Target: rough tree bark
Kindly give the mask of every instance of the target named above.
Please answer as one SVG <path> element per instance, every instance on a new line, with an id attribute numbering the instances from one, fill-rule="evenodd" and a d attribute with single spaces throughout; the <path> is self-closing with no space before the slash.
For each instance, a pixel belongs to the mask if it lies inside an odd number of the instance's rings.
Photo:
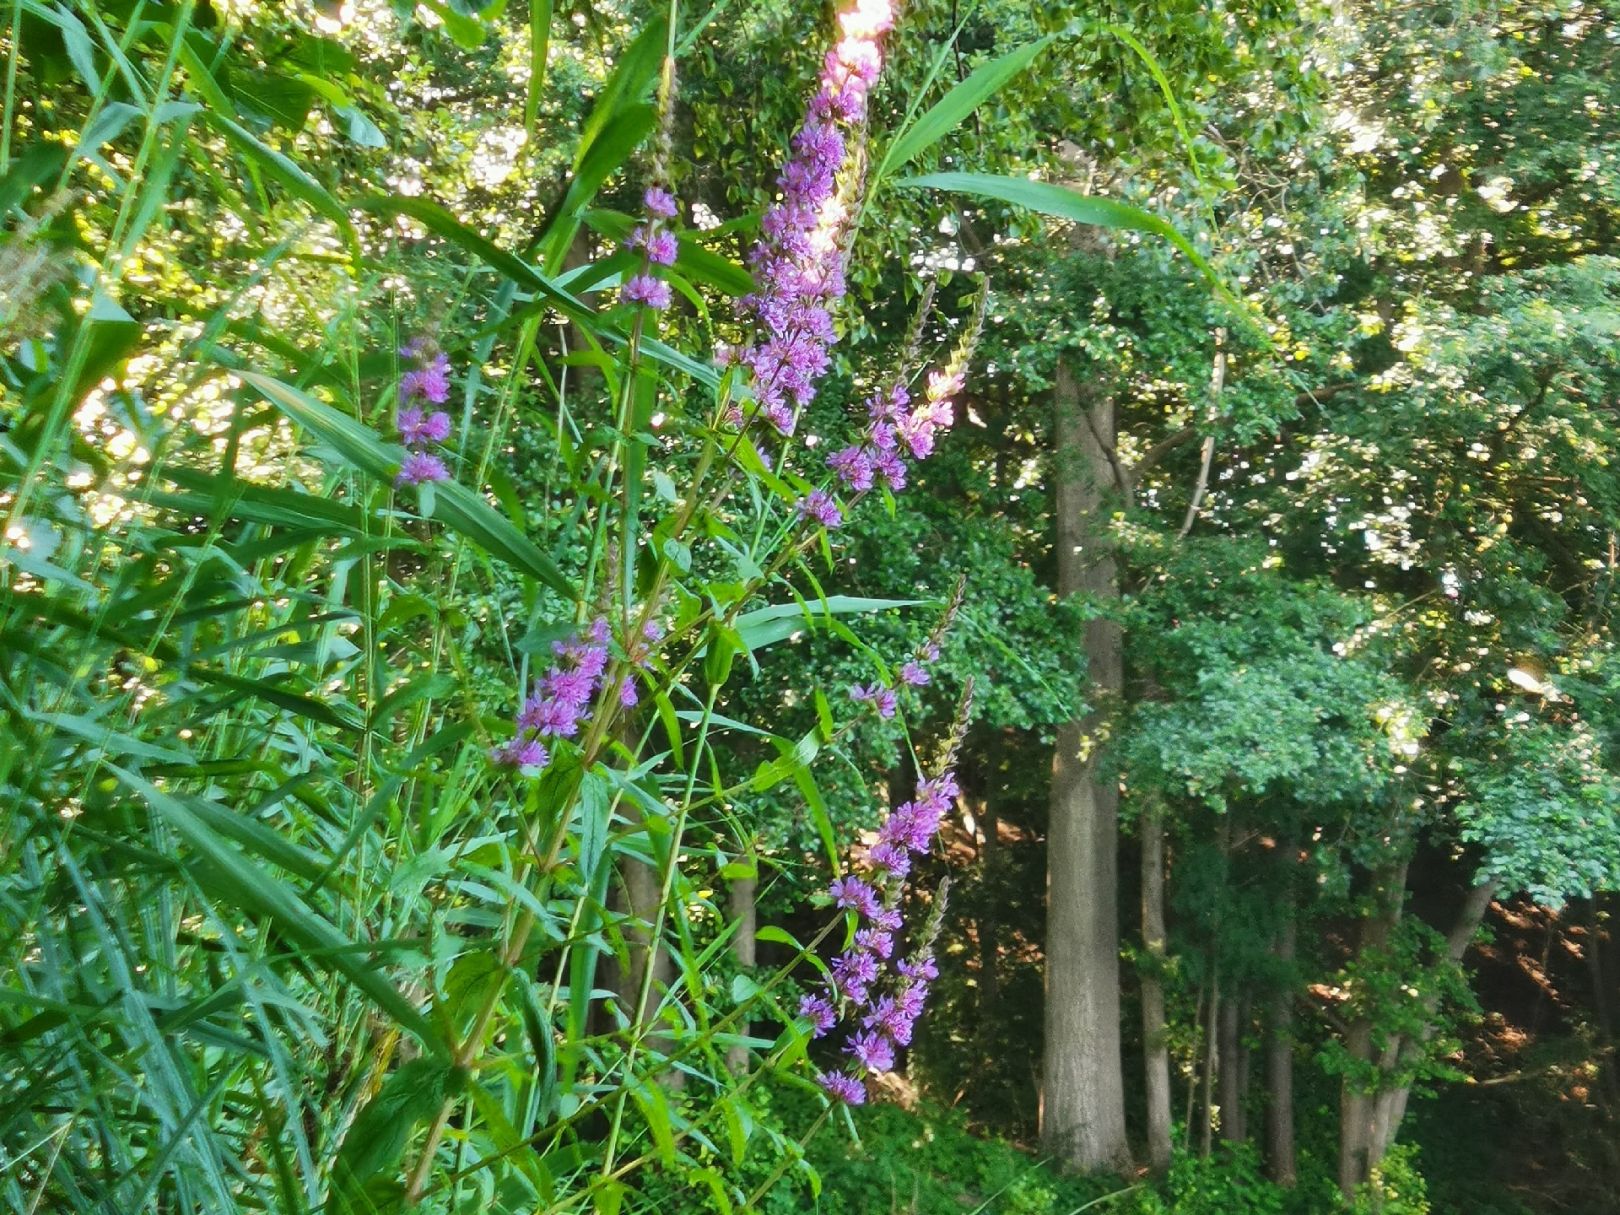
<path id="1" fill-rule="evenodd" d="M 1292 1187 L 1297 1181 L 1293 1079 L 1293 1009 L 1294 993 L 1290 985 L 1281 985 L 1272 993 L 1266 1018 L 1267 1110 L 1268 1165 L 1271 1178 L 1281 1186 Z M 1274 955 L 1285 971 L 1291 970 L 1296 951 L 1295 894 L 1290 880 L 1284 921 L 1274 948 Z"/>
<path id="2" fill-rule="evenodd" d="M 1221 1068 L 1218 1075 L 1219 1088 L 1220 1136 L 1224 1142 L 1242 1142 L 1246 1137 L 1246 1123 L 1244 1103 L 1248 1069 L 1245 1064 L 1246 1049 L 1243 1040 L 1248 1001 L 1244 992 L 1234 991 L 1227 995 L 1222 1006 L 1219 1027 Z"/>
<path id="3" fill-rule="evenodd" d="M 1356 1075 L 1346 1075 L 1341 1085 L 1340 1108 L 1339 1180 L 1341 1191 L 1347 1196 L 1368 1179 L 1377 1160 L 1376 1145 L 1379 1093 Z M 1362 924 L 1359 947 L 1362 953 L 1385 948 L 1398 925 L 1404 905 L 1408 859 L 1403 859 L 1379 869 L 1374 876 L 1372 911 Z M 1352 1021 L 1345 1036 L 1345 1048 L 1362 1073 L 1378 1063 L 1374 1053 L 1374 1025 L 1370 1016 L 1362 1015 Z"/>
<path id="4" fill-rule="evenodd" d="M 1123 686 L 1122 635 L 1116 623 L 1093 619 L 1085 625 L 1081 645 L 1088 661 L 1093 715 L 1061 727 L 1054 754 L 1048 844 L 1045 1038 L 1040 1115 L 1041 1140 L 1047 1151 L 1070 1168 L 1081 1170 L 1124 1169 L 1129 1166 L 1119 1019 L 1120 993 L 1117 894 L 1117 784 L 1099 773 L 1095 760 L 1107 726 L 1104 715 Z M 1112 400 L 1060 361 L 1054 386 L 1055 512 L 1058 594 L 1065 597 L 1082 591 L 1106 599 L 1118 594 L 1116 567 L 1108 546 L 1105 505 L 1114 479 L 1115 420 Z"/>
<path id="5" fill-rule="evenodd" d="M 1146 961 L 1140 979 L 1144 1049 L 1147 1142 L 1149 1165 L 1154 1173 L 1167 1172 L 1171 1161 L 1171 1099 L 1169 1049 L 1162 974 L 1166 956 L 1164 827 L 1157 808 L 1149 808 L 1143 815 L 1141 834 L 1142 935 Z"/>
<path id="6" fill-rule="evenodd" d="M 1470 889 L 1446 938 L 1446 960 L 1453 965 L 1461 962 L 1480 925 L 1494 895 L 1496 885 L 1494 881 L 1484 881 Z M 1381 1093 L 1375 1118 L 1372 1163 L 1376 1164 L 1393 1143 L 1404 1116 L 1411 1090 L 1410 1084 L 1392 1087 Z M 1431 1019 L 1415 1037 L 1395 1044 L 1396 1064 L 1407 1063 L 1437 1032 L 1437 1024 Z M 1431 1018 L 1438 1011 L 1437 1001 L 1431 997 L 1426 1003 L 1426 1010 Z"/>

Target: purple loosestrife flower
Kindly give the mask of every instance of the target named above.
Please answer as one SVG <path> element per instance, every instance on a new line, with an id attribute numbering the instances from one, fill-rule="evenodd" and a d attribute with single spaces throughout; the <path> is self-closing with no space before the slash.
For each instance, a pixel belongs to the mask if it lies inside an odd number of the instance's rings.
<path id="1" fill-rule="evenodd" d="M 856 932 L 854 942 L 857 948 L 871 953 L 886 961 L 892 954 L 894 942 L 892 934 L 875 928 L 863 928 Z"/>
<path id="2" fill-rule="evenodd" d="M 881 718 L 886 719 L 892 718 L 897 710 L 898 701 L 895 691 L 877 682 L 867 685 L 857 685 L 851 688 L 850 693 L 851 699 L 857 702 L 869 702 L 873 704 Z"/>
<path id="3" fill-rule="evenodd" d="M 634 676 L 626 675 L 620 681 L 617 696 L 620 706 L 627 709 L 635 707 L 639 702 L 639 694 Z"/>
<path id="4" fill-rule="evenodd" d="M 817 489 L 797 502 L 797 512 L 801 518 L 810 519 L 828 529 L 836 529 L 842 524 L 842 512 L 834 499 L 824 491 Z"/>
<path id="5" fill-rule="evenodd" d="M 673 266 L 678 254 L 678 241 L 674 235 L 666 231 L 652 232 L 646 237 L 644 246 L 648 260 L 654 264 L 662 266 Z"/>
<path id="6" fill-rule="evenodd" d="M 832 1098 L 850 1105 L 860 1105 L 865 1103 L 866 1097 L 865 1087 L 859 1079 L 842 1072 L 821 1072 L 816 1077 L 816 1081 Z"/>
<path id="7" fill-rule="evenodd" d="M 513 767 L 526 776 L 536 775 L 549 763 L 549 754 L 543 744 L 535 739 L 517 738 L 495 749 L 493 758 L 497 765 Z"/>
<path id="8" fill-rule="evenodd" d="M 907 660 L 900 669 L 900 681 L 912 687 L 921 687 L 930 683 L 931 677 L 927 671 L 917 662 L 913 660 Z"/>
<path id="9" fill-rule="evenodd" d="M 817 381 L 830 364 L 829 351 L 836 338 L 831 311 L 845 293 L 845 237 L 853 199 L 858 196 L 863 158 L 853 157 L 852 179 L 841 197 L 838 177 L 850 156 L 844 127 L 857 138 L 863 137 L 867 95 L 883 63 L 879 40 L 894 24 L 890 0 L 858 0 L 839 15 L 841 39 L 825 57 L 820 85 L 791 144 L 791 155 L 776 180 L 781 195 L 762 218 L 761 237 L 747 257 L 759 289 L 739 302 L 755 325 L 754 341 L 737 354 L 737 361 L 751 370 L 757 412 L 784 438 L 795 431 L 798 412 L 815 397 Z"/>
<path id="10" fill-rule="evenodd" d="M 799 1015 L 811 1021 L 813 1037 L 820 1037 L 824 1035 L 836 1025 L 838 1019 L 836 1007 L 828 1000 L 823 997 L 811 994 L 807 994 L 800 998 Z"/>
<path id="11" fill-rule="evenodd" d="M 443 404 L 449 397 L 449 363 L 446 355 L 440 352 L 417 367 L 404 373 L 401 378 L 399 393 L 401 400 L 407 401 L 419 396 L 433 404 Z"/>
<path id="12" fill-rule="evenodd" d="M 871 863 L 897 880 L 904 880 L 911 868 L 911 858 L 907 849 L 892 842 L 880 842 L 872 847 L 868 855 Z"/>
<path id="13" fill-rule="evenodd" d="M 874 467 L 872 456 L 861 447 L 849 446 L 829 456 L 828 465 L 838 476 L 847 491 L 860 493 L 871 489 L 874 483 Z"/>
<path id="14" fill-rule="evenodd" d="M 864 1067 L 873 1072 L 888 1071 L 894 1067 L 894 1042 L 885 1033 L 869 1031 L 853 1035 L 846 1050 Z"/>
<path id="15" fill-rule="evenodd" d="M 648 214 L 664 219 L 674 219 L 677 214 L 677 205 L 674 196 L 667 190 L 658 186 L 647 187 L 643 195 L 643 206 Z"/>
<path id="16" fill-rule="evenodd" d="M 448 438 L 451 427 L 450 415 L 442 411 L 436 411 L 425 417 L 422 409 L 414 407 L 400 409 L 397 419 L 397 425 L 402 441 L 409 446 L 424 446 L 429 442 L 441 443 Z"/>
<path id="17" fill-rule="evenodd" d="M 552 645 L 558 661 L 536 682 L 531 693 L 523 700 L 516 721 L 516 738 L 493 752 L 492 758 L 497 764 L 516 768 L 525 775 L 533 775 L 551 759 L 541 742 L 541 738 L 571 738 L 579 733 L 580 726 L 599 690 L 608 658 L 607 642 L 610 635 L 606 619 L 595 619 L 584 637 L 577 635 Z"/>
<path id="18" fill-rule="evenodd" d="M 668 307 L 672 298 L 671 288 L 668 284 L 648 274 L 637 274 L 628 279 L 621 288 L 621 299 L 627 302 L 641 304 L 656 310 L 662 310 Z"/>
<path id="19" fill-rule="evenodd" d="M 878 978 L 879 970 L 877 959 L 870 953 L 857 949 L 841 954 L 834 962 L 831 968 L 833 977 L 838 986 L 848 994 L 853 990 L 863 992 Z M 863 997 L 851 994 L 852 999 L 859 1001 Z"/>
<path id="20" fill-rule="evenodd" d="M 855 910 L 864 917 L 871 918 L 877 911 L 879 904 L 878 896 L 875 890 L 860 878 L 850 875 L 834 882 L 829 891 L 838 908 Z"/>
<path id="21" fill-rule="evenodd" d="M 440 457 L 422 451 L 414 451 L 407 454 L 394 481 L 399 486 L 412 485 L 449 480 L 448 468 Z"/>

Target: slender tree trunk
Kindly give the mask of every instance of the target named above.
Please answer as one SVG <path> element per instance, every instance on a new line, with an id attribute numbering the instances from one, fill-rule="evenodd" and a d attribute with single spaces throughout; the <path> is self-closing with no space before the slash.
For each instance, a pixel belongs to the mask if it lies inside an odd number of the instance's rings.
<path id="1" fill-rule="evenodd" d="M 745 971 L 753 969 L 757 964 L 757 911 L 756 906 L 757 876 L 733 878 L 729 892 L 729 910 L 731 918 L 738 925 L 731 944 L 733 956 L 739 968 Z M 748 1063 L 748 1052 L 746 1047 L 738 1045 L 727 1049 L 727 1066 L 734 1074 L 746 1070 Z M 745 1036 L 749 1033 L 749 1022 L 742 1021 L 736 1031 Z"/>
<path id="2" fill-rule="evenodd" d="M 1171 1161 L 1171 1101 L 1169 1051 L 1162 975 L 1166 957 L 1164 828 L 1158 808 L 1150 807 L 1143 814 L 1141 829 L 1141 918 L 1145 960 L 1140 977 L 1144 1054 L 1147 1138 L 1149 1165 L 1154 1173 L 1167 1172 Z"/>
<path id="3" fill-rule="evenodd" d="M 1096 754 L 1106 723 L 1100 712 L 1059 729 L 1053 764 L 1048 845 L 1048 913 L 1046 954 L 1045 1045 L 1040 1113 L 1041 1142 L 1056 1159 L 1077 1170 L 1123 1169 L 1129 1166 L 1119 1019 L 1120 995 L 1117 890 L 1117 782 L 1097 771 Z M 1110 399 L 1060 361 L 1054 387 L 1057 589 L 1060 597 L 1085 592 L 1106 599 L 1118 595 L 1116 567 L 1109 549 L 1104 505 L 1113 471 L 1114 410 Z M 1091 703 L 1106 710 L 1123 687 L 1122 634 L 1116 622 L 1094 619 L 1085 625 L 1082 643 L 1089 667 Z"/>
<path id="4" fill-rule="evenodd" d="M 1000 998 L 998 969 L 999 947 L 999 926 L 996 914 L 997 901 L 994 897 L 983 899 L 977 925 L 979 960 L 979 1011 L 982 1025 L 989 1029 L 994 1023 L 999 1011 Z M 980 857 L 980 881 L 993 893 L 997 851 L 998 817 L 993 804 L 986 798 L 981 804 L 978 819 L 983 835 Z"/>
<path id="5" fill-rule="evenodd" d="M 1339 1182 L 1342 1193 L 1349 1198 L 1357 1186 L 1367 1181 L 1378 1158 L 1379 1091 L 1363 1079 L 1348 1074 L 1341 1084 L 1340 1123 Z M 1408 861 L 1403 860 L 1380 869 L 1374 879 L 1374 909 L 1362 926 L 1360 948 L 1363 953 L 1387 945 L 1398 923 L 1403 909 Z M 1375 1068 L 1379 1061 L 1374 1052 L 1374 1026 L 1370 1016 L 1362 1015 L 1353 1020 L 1345 1037 L 1345 1048 L 1361 1073 Z"/>
<path id="6" fill-rule="evenodd" d="M 1219 1025 L 1221 1070 L 1219 1074 L 1219 1109 L 1221 1139 L 1226 1142 L 1241 1142 L 1247 1137 L 1243 1104 L 1247 1080 L 1246 1051 L 1243 1041 L 1247 997 L 1235 990 L 1224 1000 Z"/>
<path id="7" fill-rule="evenodd" d="M 618 993 L 620 1005 L 627 1017 L 634 1019 L 648 965 L 652 967 L 652 983 L 643 1020 L 645 1026 L 657 1020 L 657 1008 L 673 974 L 673 961 L 663 943 L 652 939 L 652 926 L 656 921 L 661 895 L 661 875 L 658 867 L 625 857 L 621 862 L 620 873 L 624 893 L 625 909 L 630 918 L 625 935 L 628 945 L 629 965 L 619 967 L 614 989 Z M 662 1079 L 666 1087 L 676 1089 L 684 1088 L 684 1073 L 671 1068 Z M 668 1051 L 671 1042 L 665 1034 L 650 1034 L 646 1042 L 653 1050 Z"/>
<path id="8" fill-rule="evenodd" d="M 1293 1082 L 1293 992 L 1291 984 L 1285 984 L 1272 993 L 1268 1010 L 1266 1032 L 1268 1151 L 1269 1168 L 1272 1179 L 1281 1186 L 1292 1187 L 1297 1182 Z M 1291 970 L 1296 950 L 1295 900 L 1291 884 L 1285 920 L 1273 952 L 1286 972 Z"/>
<path id="9" fill-rule="evenodd" d="M 1215 1120 L 1215 1078 L 1221 1066 L 1219 1024 L 1222 1006 L 1218 968 L 1212 970 L 1210 1001 L 1204 1028 L 1205 1052 L 1202 1098 L 1202 1115 L 1199 1150 L 1201 1157 L 1208 1157 L 1211 1151 L 1213 1127 Z"/>
<path id="10" fill-rule="evenodd" d="M 1446 939 L 1446 959 L 1453 964 L 1461 963 L 1488 909 L 1496 888 L 1493 880 L 1475 885 L 1465 898 L 1456 920 Z M 1409 1084 L 1385 1090 L 1375 1118 L 1372 1163 L 1376 1164 L 1392 1144 L 1403 1120 L 1411 1089 Z M 1438 1030 L 1432 1018 L 1424 1026 L 1415 1039 L 1398 1045 L 1397 1061 L 1423 1048 Z M 1432 999 L 1426 1004 L 1431 1018 L 1437 1010 L 1437 1002 Z"/>

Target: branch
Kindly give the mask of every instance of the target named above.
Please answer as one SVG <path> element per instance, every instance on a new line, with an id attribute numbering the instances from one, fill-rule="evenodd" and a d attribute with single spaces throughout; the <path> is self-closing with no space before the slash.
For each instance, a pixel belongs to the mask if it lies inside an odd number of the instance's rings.
<path id="1" fill-rule="evenodd" d="M 1200 469 L 1194 492 L 1181 528 L 1176 537 L 1178 542 L 1190 533 L 1207 490 L 1215 447 L 1215 436 L 1213 432 L 1204 439 Z M 1219 399 L 1224 386 L 1226 367 L 1226 353 L 1224 347 L 1225 329 L 1216 330 L 1216 347 L 1211 379 L 1211 397 L 1212 411 L 1219 417 Z"/>

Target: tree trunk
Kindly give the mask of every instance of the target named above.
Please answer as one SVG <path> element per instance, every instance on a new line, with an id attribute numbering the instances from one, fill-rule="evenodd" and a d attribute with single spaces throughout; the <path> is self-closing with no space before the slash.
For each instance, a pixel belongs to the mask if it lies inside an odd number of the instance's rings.
<path id="1" fill-rule="evenodd" d="M 1341 1084 L 1339 1182 L 1342 1193 L 1349 1198 L 1357 1186 L 1367 1181 L 1379 1157 L 1378 1143 L 1379 1097 L 1376 1086 L 1347 1074 Z M 1378 870 L 1374 879 L 1374 909 L 1362 926 L 1360 948 L 1363 953 L 1386 946 L 1398 924 L 1404 903 L 1407 859 Z M 1369 1015 L 1358 1016 L 1350 1025 L 1344 1047 L 1363 1073 L 1379 1064 L 1374 1054 L 1374 1025 Z"/>
<path id="2" fill-rule="evenodd" d="M 738 967 L 746 972 L 757 966 L 757 911 L 756 906 L 757 876 L 733 878 L 729 892 L 729 913 L 738 926 L 732 940 L 731 949 Z M 731 1046 L 727 1052 L 727 1066 L 734 1073 L 740 1073 L 748 1067 L 748 1052 L 746 1046 Z M 737 1033 L 747 1036 L 750 1022 L 745 1021 L 738 1023 Z"/>
<path id="3" fill-rule="evenodd" d="M 1219 1111 L 1221 1139 L 1226 1142 L 1241 1142 L 1246 1136 L 1243 1100 L 1247 1077 L 1243 1036 L 1247 998 L 1234 990 L 1223 1002 L 1219 1027 L 1221 1069 L 1219 1073 Z"/>
<path id="4" fill-rule="evenodd" d="M 1202 1096 L 1202 1115 L 1199 1150 L 1201 1157 L 1208 1158 L 1212 1145 L 1212 1134 L 1215 1118 L 1215 1078 L 1221 1066 L 1219 1024 L 1221 1013 L 1221 996 L 1218 969 L 1212 969 L 1210 1002 L 1204 1028 L 1205 1056 Z"/>
<path id="5" fill-rule="evenodd" d="M 1141 916 L 1145 960 L 1140 979 L 1144 1052 L 1148 1161 L 1153 1173 L 1167 1172 L 1171 1161 L 1171 1100 L 1169 1054 L 1162 974 L 1166 958 L 1164 831 L 1162 820 L 1156 808 L 1145 810 L 1141 827 Z"/>
<path id="6" fill-rule="evenodd" d="M 1293 992 L 1291 984 L 1284 984 L 1272 994 L 1267 1017 L 1266 1053 L 1268 1097 L 1267 1107 L 1269 1168 L 1272 1179 L 1281 1186 L 1292 1187 L 1297 1181 L 1294 1116 L 1293 1077 Z M 1294 919 L 1294 894 L 1290 886 L 1285 920 L 1275 947 L 1275 955 L 1285 970 L 1291 970 L 1296 950 L 1296 927 Z"/>
<path id="7" fill-rule="evenodd" d="M 626 910 L 630 918 L 625 933 L 628 945 L 629 965 L 619 967 L 614 987 L 620 998 L 620 1005 L 628 1019 L 635 1021 L 648 966 L 652 968 L 651 985 L 641 1019 L 642 1025 L 650 1025 L 657 1021 L 659 1004 L 673 974 L 672 959 L 661 941 L 652 941 L 652 927 L 656 922 L 661 896 L 661 875 L 657 867 L 625 857 L 620 863 Z M 677 1089 L 684 1087 L 684 1073 L 671 1067 L 660 1077 L 666 1088 Z M 665 1034 L 648 1034 L 647 1045 L 655 1051 L 668 1051 L 671 1043 Z"/>
<path id="8" fill-rule="evenodd" d="M 1453 965 L 1461 962 L 1481 923 L 1495 892 L 1495 881 L 1486 881 L 1473 887 L 1466 897 L 1446 941 L 1446 959 Z M 1375 1119 L 1372 1164 L 1376 1164 L 1393 1143 L 1404 1116 L 1410 1093 L 1410 1085 L 1402 1085 L 1383 1092 Z M 1397 1045 L 1397 1060 L 1423 1047 L 1435 1034 L 1437 1026 L 1431 1019 L 1418 1034 L 1415 1042 L 1410 1041 Z M 1430 998 L 1426 1006 L 1431 1017 L 1437 1010 L 1437 1002 Z"/>
<path id="9" fill-rule="evenodd" d="M 1098 773 L 1096 761 L 1108 709 L 1123 687 L 1122 634 L 1116 622 L 1093 619 L 1085 624 L 1082 642 L 1090 677 L 1092 715 L 1059 729 L 1053 764 L 1048 842 L 1048 914 L 1046 952 L 1045 1046 L 1040 1109 L 1041 1142 L 1064 1165 L 1079 1171 L 1128 1168 L 1119 1014 L 1120 996 L 1117 891 L 1117 782 Z M 1110 485 L 1115 427 L 1112 401 L 1060 362 L 1054 387 L 1055 513 L 1058 594 L 1066 597 L 1082 591 L 1106 599 L 1118 595 L 1116 565 L 1109 550 L 1104 502 Z"/>
<path id="10" fill-rule="evenodd" d="M 982 1025 L 987 1029 L 996 1023 L 1000 1001 L 998 966 L 999 952 L 999 926 L 996 916 L 997 900 L 993 896 L 983 899 L 977 925 L 979 961 L 979 1011 Z M 980 805 L 979 824 L 983 833 L 983 842 L 980 854 L 980 880 L 986 890 L 994 892 L 996 888 L 994 884 L 997 849 L 998 817 L 995 807 L 987 797 Z"/>

